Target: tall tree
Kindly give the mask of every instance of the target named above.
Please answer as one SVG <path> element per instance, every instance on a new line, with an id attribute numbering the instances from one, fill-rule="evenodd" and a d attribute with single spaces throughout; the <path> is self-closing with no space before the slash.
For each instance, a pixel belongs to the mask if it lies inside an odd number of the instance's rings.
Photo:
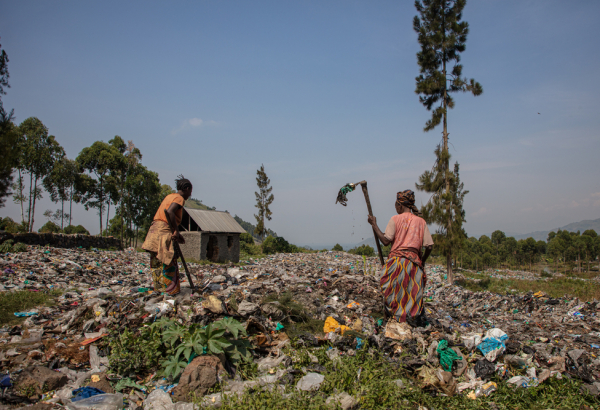
<path id="1" fill-rule="evenodd" d="M 259 191 L 255 192 L 256 198 L 256 206 L 258 209 L 258 215 L 254 215 L 258 224 L 255 229 L 255 233 L 263 239 L 267 231 L 265 225 L 265 218 L 270 221 L 272 218 L 272 213 L 269 207 L 274 200 L 274 196 L 272 193 L 272 188 L 270 185 L 270 179 L 268 178 L 264 168 L 264 164 L 262 164 L 260 169 L 257 172 L 257 176 L 256 180 Z"/>
<path id="2" fill-rule="evenodd" d="M 435 223 L 439 228 L 435 231 L 438 235 L 435 245 L 442 255 L 446 256 L 448 279 L 448 283 L 453 283 L 452 254 L 463 246 L 466 235 L 462 225 L 466 221 L 463 207 L 464 197 L 469 191 L 464 190 L 464 184 L 460 181 L 459 164 L 455 163 L 453 172 L 447 173 L 443 171 L 444 163 L 438 160 L 431 171 L 427 171 L 419 177 L 419 183 L 415 184 L 417 189 L 433 194 L 431 198 L 421 209 L 424 219 L 429 223 Z M 443 157 L 449 156 L 448 151 L 441 153 L 442 148 L 438 145 L 435 151 L 436 155 Z M 446 173 L 450 178 L 447 192 L 443 189 L 446 183 L 445 177 Z"/>
<path id="3" fill-rule="evenodd" d="M 64 230 L 64 218 L 66 217 L 70 220 L 68 221 L 70 226 L 72 209 L 73 189 L 78 173 L 76 162 L 69 159 L 66 156 L 55 162 L 49 174 L 43 179 L 43 186 L 50 195 L 52 202 L 61 202 L 61 216 L 60 220 L 61 230 Z M 64 211 L 65 200 L 70 202 L 68 215 Z"/>
<path id="4" fill-rule="evenodd" d="M 19 126 L 19 131 L 21 135 L 22 145 L 22 166 L 24 170 L 29 176 L 28 232 L 32 232 L 34 223 L 36 201 L 42 198 L 42 186 L 38 184 L 50 173 L 55 162 L 65 155 L 64 149 L 59 145 L 54 136 L 48 134 L 48 129 L 40 120 L 34 117 L 30 117 L 24 121 Z"/>
<path id="5" fill-rule="evenodd" d="M 80 171 L 89 173 L 82 175 L 77 186 L 77 192 L 86 210 L 90 208 L 97 208 L 99 216 L 100 235 L 102 235 L 103 229 L 103 220 L 102 218 L 109 192 L 107 185 L 110 171 L 114 168 L 116 163 L 121 155 L 116 148 L 102 141 L 96 141 L 89 147 L 84 148 L 77 157 L 76 161 Z"/>
<path id="6" fill-rule="evenodd" d="M 11 194 L 9 190 L 13 179 L 12 175 L 13 169 L 17 164 L 18 156 L 18 149 L 17 142 L 19 136 L 12 121 L 14 117 L 12 109 L 8 114 L 4 109 L 1 97 L 6 94 L 5 88 L 11 87 L 8 82 L 9 74 L 7 66 L 9 61 L 6 52 L 2 49 L 0 44 L 0 207 L 4 206 L 5 197 Z"/>
<path id="7" fill-rule="evenodd" d="M 468 23 L 462 21 L 462 11 L 466 4 L 466 0 L 415 0 L 415 6 L 419 15 L 414 17 L 413 26 L 418 35 L 418 41 L 422 49 L 417 54 L 417 59 L 420 69 L 420 74 L 416 79 L 416 89 L 420 102 L 433 114 L 424 127 L 425 132 L 432 131 L 438 124 L 443 124 L 443 141 L 441 147 L 436 148 L 436 161 L 435 172 L 425 172 L 420 179 L 422 189 L 440 199 L 434 207 L 444 207 L 445 211 L 435 209 L 435 213 L 441 218 L 436 222 L 442 227 L 447 245 L 460 244 L 459 238 L 453 238 L 454 233 L 463 230 L 452 228 L 453 223 L 459 223 L 452 209 L 456 200 L 453 196 L 451 189 L 453 175 L 450 169 L 448 146 L 449 135 L 447 125 L 448 109 L 454 108 L 454 101 L 450 94 L 458 92 L 471 92 L 475 97 L 483 93 L 482 86 L 473 79 L 468 80 L 462 77 L 463 67 L 460 63 L 460 54 L 465 50 L 468 31 Z M 446 253 L 449 284 L 453 282 L 452 265 L 452 247 L 448 247 Z"/>

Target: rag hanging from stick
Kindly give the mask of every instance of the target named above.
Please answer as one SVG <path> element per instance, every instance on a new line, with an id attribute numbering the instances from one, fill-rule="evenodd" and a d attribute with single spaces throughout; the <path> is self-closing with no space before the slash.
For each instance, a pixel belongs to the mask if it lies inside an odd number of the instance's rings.
<path id="1" fill-rule="evenodd" d="M 348 200 L 346 194 L 355 190 L 356 186 L 361 185 L 364 196 L 366 201 L 368 213 L 371 216 L 373 216 L 372 210 L 369 198 L 367 187 L 367 182 L 363 180 L 363 181 L 356 183 L 349 183 L 345 185 L 339 190 L 336 202 L 336 205 L 339 201 L 343 206 L 346 206 Z M 382 252 L 381 245 L 377 236 L 373 230 L 380 261 L 382 266 L 384 265 L 384 261 Z"/>
<path id="2" fill-rule="evenodd" d="M 349 183 L 345 185 L 339 190 L 336 202 L 336 205 L 339 201 L 343 206 L 347 206 L 347 202 L 348 200 L 346 196 L 347 193 L 354 191 L 355 187 L 355 184 Z"/>

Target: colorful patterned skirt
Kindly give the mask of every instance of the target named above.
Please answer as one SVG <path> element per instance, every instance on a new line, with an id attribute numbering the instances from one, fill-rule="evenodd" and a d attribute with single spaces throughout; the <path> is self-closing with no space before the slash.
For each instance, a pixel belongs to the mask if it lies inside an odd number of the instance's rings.
<path id="1" fill-rule="evenodd" d="M 177 295 L 180 291 L 180 285 L 178 265 L 176 256 L 175 256 L 169 265 L 162 263 L 157 257 L 157 252 L 150 252 L 150 264 L 154 286 L 154 291 L 164 293 L 171 295 Z"/>
<path id="2" fill-rule="evenodd" d="M 424 309 L 423 302 L 423 295 L 426 284 L 426 276 L 422 268 L 415 264 L 409 259 L 402 257 L 390 257 L 387 262 L 383 275 L 380 280 L 380 284 L 384 297 L 385 305 L 389 313 L 393 316 L 400 322 L 406 322 L 408 318 L 413 318 L 422 314 Z"/>

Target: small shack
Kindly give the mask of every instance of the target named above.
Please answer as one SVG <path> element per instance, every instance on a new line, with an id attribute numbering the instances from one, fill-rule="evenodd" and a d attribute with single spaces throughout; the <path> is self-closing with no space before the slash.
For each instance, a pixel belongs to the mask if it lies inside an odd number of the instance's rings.
<path id="1" fill-rule="evenodd" d="M 184 257 L 189 259 L 204 260 L 209 260 L 215 262 L 239 262 L 240 250 L 240 234 L 246 232 L 228 212 L 218 211 L 201 210 L 184 207 L 183 210 L 182 221 L 179 226 L 179 230 L 187 243 L 180 245 Z"/>

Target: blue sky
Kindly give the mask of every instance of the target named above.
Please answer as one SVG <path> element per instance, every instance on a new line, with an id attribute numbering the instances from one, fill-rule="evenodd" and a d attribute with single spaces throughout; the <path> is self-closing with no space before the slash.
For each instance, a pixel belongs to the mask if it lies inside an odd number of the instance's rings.
<path id="1" fill-rule="evenodd" d="M 269 227 L 295 244 L 357 243 L 370 236 L 362 193 L 352 193 L 347 209 L 334 204 L 337 191 L 344 183 L 367 179 L 375 215 L 382 229 L 393 212 L 395 192 L 412 188 L 419 175 L 434 164 L 433 150 L 441 138 L 441 128 L 425 134 L 422 129 L 429 114 L 414 94 L 418 45 L 411 21 L 416 12 L 412 1 L 301 1 L 88 2 L 4 1 L 0 3 L 0 42 L 8 54 L 11 87 L 3 98 L 5 107 L 14 108 L 18 123 L 31 116 L 39 117 L 72 157 L 97 140 L 107 141 L 117 134 L 141 148 L 144 165 L 159 173 L 162 182 L 171 184 L 180 172 L 194 182 L 194 197 L 253 222 L 256 169 L 264 162 L 275 196 Z M 452 155 L 461 165 L 461 176 L 469 192 L 465 201 L 468 234 L 478 235 L 501 229 L 511 234 L 550 229 L 572 222 L 600 217 L 599 94 L 600 2 L 470 0 L 463 14 L 471 29 L 462 59 L 465 75 L 483 84 L 483 96 L 458 95 L 448 120 Z M 97 215 L 78 206 L 73 221 L 97 233 Z M 44 223 L 43 210 L 58 208 L 45 197 L 37 208 L 36 229 Z M 20 218 L 18 207 L 9 199 L 0 214 Z M 417 203 L 429 200 L 425 194 L 417 192 Z"/>

